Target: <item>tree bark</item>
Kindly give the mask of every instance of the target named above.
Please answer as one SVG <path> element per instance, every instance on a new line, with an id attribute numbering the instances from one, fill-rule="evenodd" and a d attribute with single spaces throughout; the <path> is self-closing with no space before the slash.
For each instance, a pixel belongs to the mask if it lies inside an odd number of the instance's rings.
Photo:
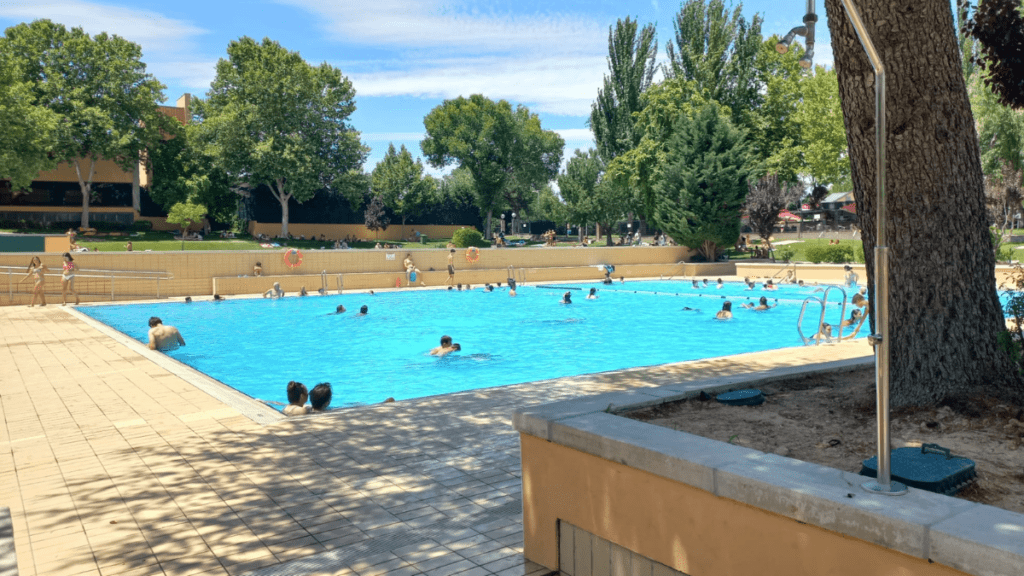
<path id="1" fill-rule="evenodd" d="M 280 203 L 282 212 L 281 231 L 280 235 L 284 238 L 288 238 L 289 210 L 288 202 L 292 194 L 285 194 L 284 178 L 279 178 L 271 185 L 271 191 L 274 196 Z"/>
<path id="2" fill-rule="evenodd" d="M 81 172 L 80 162 L 77 157 L 73 162 L 83 198 L 82 201 L 81 228 L 90 228 L 89 213 L 91 194 L 91 186 L 94 175 L 95 165 L 95 158 L 90 158 L 90 167 L 87 179 L 83 179 Z"/>
<path id="3" fill-rule="evenodd" d="M 141 211 L 140 178 L 141 180 L 140 171 L 144 169 L 145 164 L 141 161 L 135 165 L 133 172 L 132 191 L 132 204 L 133 208 L 137 213 Z"/>
<path id="4" fill-rule="evenodd" d="M 995 284 L 993 251 L 990 244 L 978 143 L 961 67 L 950 4 L 938 2 L 892 2 L 888 0 L 855 0 L 886 70 L 886 197 L 890 295 L 891 405 L 929 405 L 991 385 L 1006 397 L 1021 396 L 1021 379 L 996 341 L 1005 326 Z M 849 149 L 857 209 L 861 223 L 869 288 L 874 289 L 876 231 L 874 73 L 840 0 L 825 0 Z"/>

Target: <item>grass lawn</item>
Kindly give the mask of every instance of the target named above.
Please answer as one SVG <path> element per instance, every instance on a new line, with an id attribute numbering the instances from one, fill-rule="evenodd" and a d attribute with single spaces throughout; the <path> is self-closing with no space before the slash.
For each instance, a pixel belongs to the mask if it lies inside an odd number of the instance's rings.
<path id="1" fill-rule="evenodd" d="M 794 255 L 790 260 L 797 262 L 807 262 L 805 251 L 807 247 L 815 245 L 828 245 L 829 239 L 821 239 L 816 238 L 801 240 L 779 246 L 777 241 L 774 246 L 777 259 L 778 253 L 781 248 L 787 247 L 794 250 Z M 751 252 L 740 252 L 734 249 L 727 250 L 730 260 L 747 260 L 751 259 Z M 855 250 L 863 245 L 861 240 L 846 240 L 839 240 L 840 245 L 849 246 Z M 759 237 L 751 240 L 751 245 L 761 245 Z"/>

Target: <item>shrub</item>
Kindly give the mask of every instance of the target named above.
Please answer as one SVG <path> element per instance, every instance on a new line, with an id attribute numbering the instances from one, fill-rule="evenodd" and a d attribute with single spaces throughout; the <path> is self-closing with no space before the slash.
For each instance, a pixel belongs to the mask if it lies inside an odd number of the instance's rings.
<path id="1" fill-rule="evenodd" d="M 473 228 L 464 228 L 457 230 L 453 233 L 452 243 L 459 248 L 467 248 L 472 246 L 483 247 L 489 247 L 489 242 L 485 241 L 481 232 Z"/>
<path id="2" fill-rule="evenodd" d="M 785 245 L 775 251 L 776 253 L 776 258 L 781 260 L 785 262 L 789 262 L 795 255 L 795 251 L 793 247 L 788 245 Z"/>
<path id="3" fill-rule="evenodd" d="M 998 249 L 996 258 L 998 262 L 1012 262 L 1014 254 L 1014 250 L 1012 246 L 1003 246 Z"/>
<path id="4" fill-rule="evenodd" d="M 851 246 L 843 245 L 826 245 L 816 244 L 807 247 L 804 251 L 805 257 L 811 262 L 816 264 L 824 262 L 831 263 L 846 263 L 854 260 L 854 251 Z"/>
<path id="5" fill-rule="evenodd" d="M 854 247 L 854 258 L 856 262 L 861 263 L 865 263 L 866 261 L 864 249 L 863 244 L 859 244 Z"/>
<path id="6" fill-rule="evenodd" d="M 134 222 L 130 227 L 131 231 L 140 232 L 147 232 L 152 231 L 153 226 L 151 221 L 145 220 L 139 220 Z"/>

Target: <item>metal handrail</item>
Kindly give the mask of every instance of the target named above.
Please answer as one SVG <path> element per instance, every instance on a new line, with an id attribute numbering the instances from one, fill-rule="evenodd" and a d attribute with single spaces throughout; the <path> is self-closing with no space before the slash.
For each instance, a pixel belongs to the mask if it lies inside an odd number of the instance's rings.
<path id="1" fill-rule="evenodd" d="M 106 279 L 110 281 L 111 302 L 116 300 L 114 279 L 129 280 L 142 280 L 157 281 L 156 298 L 160 298 L 160 281 L 173 279 L 173 274 L 164 271 L 114 270 L 76 268 L 74 274 L 75 278 L 93 278 Z M 13 279 L 15 273 L 28 275 L 27 268 L 19 266 L 0 265 L 0 273 L 6 270 L 8 278 L 8 293 L 9 301 L 13 303 L 14 299 L 14 292 L 13 288 L 16 283 Z M 63 278 L 63 271 L 58 272 L 55 268 L 53 272 L 43 273 L 44 277 L 50 276 L 58 278 Z"/>

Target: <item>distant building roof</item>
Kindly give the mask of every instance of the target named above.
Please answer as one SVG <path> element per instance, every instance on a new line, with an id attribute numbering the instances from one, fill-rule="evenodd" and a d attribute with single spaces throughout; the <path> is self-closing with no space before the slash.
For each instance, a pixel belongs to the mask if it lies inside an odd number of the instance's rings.
<path id="1" fill-rule="evenodd" d="M 852 190 L 847 192 L 840 192 L 829 194 L 821 203 L 832 203 L 853 202 L 854 200 Z"/>

